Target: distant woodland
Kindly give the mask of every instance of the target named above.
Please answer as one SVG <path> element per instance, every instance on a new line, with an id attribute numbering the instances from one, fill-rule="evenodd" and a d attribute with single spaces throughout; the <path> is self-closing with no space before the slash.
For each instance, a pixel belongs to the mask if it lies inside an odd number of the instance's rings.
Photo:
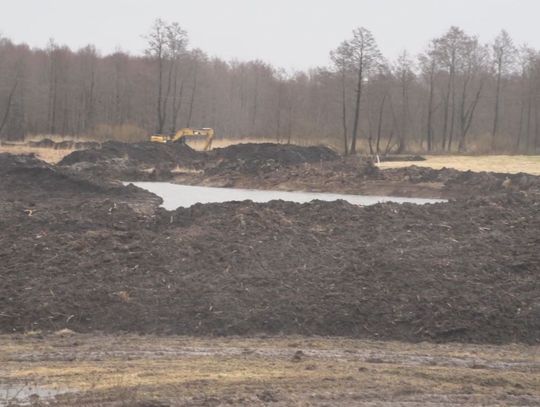
<path id="1" fill-rule="evenodd" d="M 226 61 L 208 56 L 201 50 L 190 47 L 188 35 L 179 24 L 157 20 L 146 34 L 147 48 L 144 55 L 132 55 L 120 51 L 103 56 L 92 44 L 76 51 L 51 40 L 45 49 L 34 49 L 25 44 L 17 44 L 6 38 L 0 38 L 0 138 L 4 140 L 20 140 L 29 135 L 58 135 L 99 139 L 115 138 L 130 141 L 145 139 L 150 133 L 170 133 L 182 127 L 214 127 L 218 137 L 267 139 L 281 142 L 326 143 L 349 153 L 362 152 L 385 154 L 411 151 L 434 152 L 485 152 L 538 153 L 540 149 L 540 52 L 525 45 L 516 44 L 505 30 L 487 44 L 457 27 L 452 27 L 440 37 L 432 39 L 420 55 L 412 55 L 405 51 L 395 60 L 389 60 L 382 55 L 372 34 L 366 28 L 357 28 L 330 52 L 329 66 L 317 67 L 305 72 L 290 73 L 261 61 Z"/>

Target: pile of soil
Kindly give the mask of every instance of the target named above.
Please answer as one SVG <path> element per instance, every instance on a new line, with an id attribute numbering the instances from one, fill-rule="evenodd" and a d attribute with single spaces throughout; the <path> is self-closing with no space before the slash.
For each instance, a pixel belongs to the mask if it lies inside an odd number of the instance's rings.
<path id="1" fill-rule="evenodd" d="M 73 152 L 60 161 L 59 166 L 69 166 L 79 171 L 91 172 L 96 176 L 135 181 L 157 180 L 164 181 L 174 179 L 176 173 L 186 174 L 194 176 L 201 173 L 208 177 L 218 174 L 223 175 L 235 172 L 248 175 L 263 174 L 301 164 L 326 162 L 340 158 L 335 151 L 323 146 L 307 147 L 267 143 L 261 144 L 241 144 L 213 150 L 209 152 L 199 152 L 180 142 L 163 144 L 150 142 L 136 143 L 106 142 L 99 148 Z"/>
<path id="2" fill-rule="evenodd" d="M 33 154 L 27 155 L 13 155 L 4 153 L 0 155 L 0 171 L 2 175 L 2 180 L 0 183 L 0 189 L 6 198 L 15 197 L 19 194 L 30 194 L 34 196 L 45 195 L 49 195 L 52 193 L 69 192 L 73 194 L 82 193 L 96 193 L 105 187 L 103 185 L 99 185 L 88 180 L 72 177 L 68 174 L 45 162 L 37 158 Z"/>
<path id="3" fill-rule="evenodd" d="M 319 163 L 325 161 L 337 160 L 339 156 L 335 151 L 325 146 L 309 146 L 287 145 L 271 143 L 247 143 L 233 145 L 223 148 L 219 148 L 212 150 L 209 154 L 210 161 L 216 161 L 216 165 L 206 170 L 206 174 L 210 175 L 232 171 L 251 174 L 256 173 L 267 173 L 284 167 L 308 163 Z"/>
<path id="4" fill-rule="evenodd" d="M 427 159 L 426 158 L 419 155 L 383 155 L 379 157 L 380 162 L 401 162 L 405 161 L 409 162 L 420 161 L 424 161 Z"/>
<path id="5" fill-rule="evenodd" d="M 169 166 L 175 166 L 200 159 L 201 154 L 183 143 L 156 143 L 152 142 L 130 143 L 125 143 L 113 141 L 109 141 L 102 144 L 100 148 L 94 148 L 80 151 L 76 151 L 63 158 L 58 165 L 71 165 L 84 162 L 97 164 L 95 163 L 107 164 L 113 162 L 125 161 L 128 166 L 136 166 L 140 165 L 145 166 L 154 167 L 162 165 Z"/>
<path id="6" fill-rule="evenodd" d="M 38 148 L 64 149 L 74 149 L 79 150 L 86 149 L 99 148 L 101 143 L 95 142 L 79 142 L 71 140 L 67 140 L 60 142 L 55 142 L 50 139 L 46 138 L 39 141 L 30 141 L 27 143 L 29 147 Z"/>
<path id="7" fill-rule="evenodd" d="M 135 210 L 149 213 L 154 211 L 162 202 L 161 198 L 133 186 L 124 187 L 121 183 L 109 181 L 84 175 L 51 165 L 37 158 L 33 154 L 25 155 L 15 155 L 0 153 L 0 203 L 7 202 L 24 208 L 23 213 L 30 217 L 36 209 L 53 205 L 58 208 L 69 202 L 75 205 L 85 201 L 112 199 L 124 204 L 131 204 Z"/>
<path id="8" fill-rule="evenodd" d="M 74 170 L 84 173 L 88 173 L 97 178 L 119 179 L 132 181 L 139 180 L 168 180 L 172 178 L 172 171 L 179 167 L 192 170 L 200 168 L 204 162 L 204 153 L 198 152 L 183 143 L 166 143 L 168 144 L 150 142 L 132 143 L 125 143 L 113 141 L 108 141 L 98 148 L 76 151 L 66 156 L 59 162 L 60 166 L 69 167 Z"/>
<path id="9" fill-rule="evenodd" d="M 92 190 L 75 174 L 43 164 L 34 158 L 17 159 L 5 154 L 0 157 L 0 332 L 71 329 L 81 332 L 99 331 L 199 335 L 234 335 L 279 334 L 329 335 L 414 341 L 501 343 L 513 342 L 538 343 L 540 336 L 540 201 L 530 193 L 509 190 L 434 205 L 388 204 L 360 207 L 341 202 L 315 202 L 303 204 L 276 201 L 265 204 L 246 202 L 199 205 L 170 212 L 148 203 L 144 212 L 134 204 L 149 195 L 137 189 L 96 182 L 97 189 Z M 49 194 L 35 194 L 36 184 Z M 19 188 L 11 188 L 24 176 Z M 39 173 L 39 182 L 29 183 Z"/>
<path id="10" fill-rule="evenodd" d="M 169 178 L 179 184 L 256 189 L 302 191 L 412 197 L 437 198 L 459 198 L 483 195 L 487 193 L 503 193 L 507 191 L 521 191 L 529 193 L 540 193 L 540 177 L 528 174 L 477 173 L 469 171 L 465 172 L 444 168 L 440 170 L 414 166 L 404 168 L 380 170 L 372 161 L 357 157 L 349 157 L 344 159 L 279 167 L 270 172 L 254 170 L 246 173 L 240 169 L 222 166 L 197 173 L 177 174 Z"/>
<path id="11" fill-rule="evenodd" d="M 503 173 L 462 171 L 445 168 L 438 170 L 425 167 L 411 166 L 410 167 L 395 169 L 388 169 L 381 172 L 385 181 L 404 181 L 413 184 L 442 184 L 445 190 L 449 195 L 454 197 L 467 196 L 478 196 L 512 190 L 513 191 L 528 191 L 534 193 L 540 192 L 540 177 L 534 175 L 522 173 L 513 174 Z"/>

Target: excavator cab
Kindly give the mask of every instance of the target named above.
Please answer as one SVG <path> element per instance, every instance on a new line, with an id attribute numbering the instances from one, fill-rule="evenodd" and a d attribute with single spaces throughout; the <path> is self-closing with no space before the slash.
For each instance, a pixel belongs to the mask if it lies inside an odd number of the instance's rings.
<path id="1" fill-rule="evenodd" d="M 177 133 L 173 135 L 153 135 L 150 137 L 150 141 L 155 142 L 167 143 L 170 142 L 178 142 L 185 143 L 190 138 L 197 138 L 204 137 L 206 140 L 203 150 L 206 151 L 210 150 L 214 136 L 214 130 L 211 128 L 184 128 L 176 132 Z"/>

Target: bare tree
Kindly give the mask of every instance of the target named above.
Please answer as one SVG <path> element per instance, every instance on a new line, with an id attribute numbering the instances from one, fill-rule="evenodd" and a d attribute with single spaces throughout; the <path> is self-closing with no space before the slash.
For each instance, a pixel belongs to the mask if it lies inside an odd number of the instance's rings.
<path id="1" fill-rule="evenodd" d="M 499 116 L 501 93 L 501 88 L 503 76 L 509 73 L 513 68 L 515 62 L 517 51 L 508 33 L 503 29 L 496 38 L 492 47 L 492 58 L 496 73 L 496 86 L 495 93 L 494 114 L 492 132 L 492 143 L 491 147 L 494 151 L 496 147 L 496 139 L 499 122 Z"/>
<path id="2" fill-rule="evenodd" d="M 525 153 L 537 152 L 540 144 L 540 61 L 538 51 L 530 48 L 520 53 L 519 69 L 512 70 L 509 63 L 498 66 L 494 51 L 511 42 L 508 37 L 489 45 L 489 59 L 485 58 L 486 46 L 455 26 L 433 41 L 418 59 L 402 56 L 388 71 L 372 37 L 363 29 L 355 30 L 353 37 L 331 52 L 332 65 L 284 75 L 280 69 L 259 61 L 224 61 L 218 58 L 207 58 L 202 51 L 187 49 L 187 35 L 179 25 L 160 21 L 152 28 L 147 55 L 130 55 L 120 51 L 103 56 L 91 46 L 75 52 L 66 47 L 52 42 L 43 50 L 13 43 L 4 37 L 0 38 L 0 123 L 3 136 L 22 137 L 26 134 L 52 133 L 138 140 L 145 139 L 150 131 L 173 131 L 183 125 L 201 124 L 215 127 L 216 133 L 234 137 L 270 137 L 289 142 L 328 143 L 344 151 L 360 149 L 359 138 L 365 135 L 372 152 L 393 151 L 403 152 L 424 148 L 428 151 L 443 151 L 472 148 L 484 151 L 491 149 L 494 133 L 498 149 L 507 148 Z M 22 68 L 17 65 L 20 60 L 25 61 Z"/>
<path id="3" fill-rule="evenodd" d="M 164 97 L 164 85 L 165 67 L 167 59 L 167 23 L 161 19 L 156 19 L 147 37 L 148 43 L 148 48 L 146 49 L 146 53 L 151 59 L 156 61 L 158 81 L 157 84 L 157 133 L 159 134 L 163 133 L 166 118 L 167 104 L 167 97 Z"/>
<path id="4" fill-rule="evenodd" d="M 434 142 L 434 138 L 433 117 L 436 109 L 434 106 L 435 80 L 436 60 L 432 57 L 433 53 L 431 51 L 426 54 L 422 54 L 419 58 L 423 75 L 426 79 L 429 88 L 428 92 L 427 111 L 426 136 L 426 143 L 427 151 L 430 152 L 433 150 Z"/>
<path id="5" fill-rule="evenodd" d="M 382 63 L 382 55 L 379 50 L 375 40 L 371 32 L 365 28 L 361 27 L 354 30 L 352 39 L 347 42 L 347 46 L 350 50 L 351 63 L 355 68 L 357 78 L 356 85 L 356 93 L 354 115 L 354 122 L 352 132 L 352 137 L 350 151 L 351 155 L 356 153 L 357 140 L 359 124 L 361 103 L 363 86 L 364 81 L 373 69 Z"/>
<path id="6" fill-rule="evenodd" d="M 14 95 L 19 83 L 19 79 L 17 75 L 14 81 L 7 98 L 6 105 L 2 119 L 0 122 L 0 135 L 1 135 L 7 123 L 12 106 L 13 99 Z"/>
<path id="7" fill-rule="evenodd" d="M 398 79 L 399 83 L 401 100 L 401 111 L 399 123 L 399 141 L 397 153 L 402 153 L 406 148 L 410 117 L 409 96 L 411 86 L 416 77 L 413 70 L 413 62 L 405 50 L 399 57 L 394 68 L 394 73 Z"/>
<path id="8" fill-rule="evenodd" d="M 352 51 L 349 42 L 344 41 L 337 49 L 331 52 L 331 59 L 336 69 L 339 74 L 341 87 L 341 111 L 342 119 L 341 121 L 343 130 L 344 154 L 348 155 L 348 140 L 347 117 L 347 83 L 348 75 L 353 71 L 352 60 Z"/>
<path id="9" fill-rule="evenodd" d="M 172 110 L 171 133 L 174 133 L 177 129 L 178 116 L 182 105 L 182 101 L 184 85 L 184 76 L 180 77 L 181 71 L 179 66 L 181 62 L 181 59 L 187 54 L 188 37 L 187 33 L 178 23 L 174 22 L 165 27 L 166 31 L 167 45 L 167 52 L 170 62 L 168 80 L 169 85 L 172 81 Z"/>
<path id="10" fill-rule="evenodd" d="M 461 58 L 460 71 L 462 78 L 462 88 L 460 100 L 459 116 L 460 122 L 460 136 L 458 149 L 461 153 L 466 149 L 466 138 L 471 126 L 478 103 L 484 86 L 487 60 L 487 48 L 479 44 L 477 38 L 471 37 L 463 46 Z"/>

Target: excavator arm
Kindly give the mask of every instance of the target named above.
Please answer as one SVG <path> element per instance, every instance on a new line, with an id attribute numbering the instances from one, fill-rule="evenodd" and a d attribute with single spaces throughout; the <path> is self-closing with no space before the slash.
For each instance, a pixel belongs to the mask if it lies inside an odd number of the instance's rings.
<path id="1" fill-rule="evenodd" d="M 189 138 L 193 137 L 197 137 L 201 136 L 206 137 L 206 141 L 203 149 L 206 151 L 210 150 L 211 148 L 214 136 L 214 130 L 211 128 L 183 128 L 176 132 L 175 136 L 161 135 L 152 135 L 150 139 L 153 142 L 159 142 L 163 143 L 172 142 L 186 142 Z"/>

